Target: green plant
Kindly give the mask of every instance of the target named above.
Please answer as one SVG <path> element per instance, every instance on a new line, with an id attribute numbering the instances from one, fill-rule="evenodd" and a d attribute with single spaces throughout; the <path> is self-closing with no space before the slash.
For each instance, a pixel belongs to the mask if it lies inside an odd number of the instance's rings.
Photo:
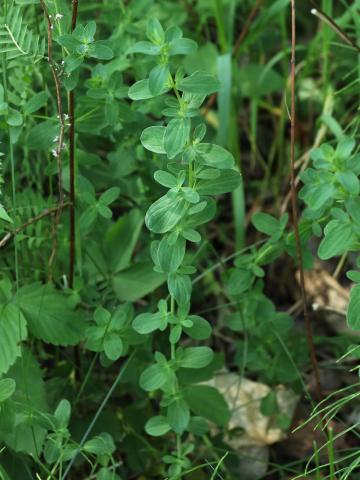
<path id="1" fill-rule="evenodd" d="M 348 326 L 358 329 L 359 277 L 355 261 L 360 244 L 357 91 L 359 73 L 353 32 L 358 30 L 358 3 L 324 1 L 312 16 L 306 2 L 296 2 L 298 36 L 295 86 L 288 78 L 290 0 L 183 0 L 129 0 L 94 2 L 59 0 L 4 0 L 0 7 L 0 139 L 1 143 L 0 268 L 0 478 L 5 480 L 81 478 L 103 480 L 177 478 L 234 480 L 239 477 L 284 479 L 304 473 L 347 479 L 357 474 L 358 452 L 338 449 L 339 430 L 330 431 L 324 445 L 307 433 L 314 450 L 298 456 L 287 440 L 273 448 L 272 439 L 292 435 L 293 402 L 307 409 L 317 405 L 310 356 L 318 358 L 321 378 L 334 378 L 342 387 L 331 393 L 329 405 L 320 401 L 309 419 L 343 423 L 352 443 L 358 438 L 351 410 L 358 399 L 356 373 L 343 373 L 334 359 L 343 355 L 344 365 L 358 366 L 357 339 L 334 330 L 327 307 L 314 312 L 314 348 L 305 336 L 294 271 L 299 269 L 299 242 L 305 269 L 319 268 L 318 257 L 335 272 L 333 282 L 354 282 L 348 314 Z M 289 211 L 289 149 L 303 181 L 298 243 Z M 287 131 L 289 94 L 297 95 L 297 127 Z M 247 384 L 255 393 L 245 402 Z M 254 455 L 252 443 L 261 444 Z M 341 275 L 346 266 L 349 280 Z"/>
<path id="2" fill-rule="evenodd" d="M 359 161 L 360 157 L 357 152 L 355 139 L 344 136 L 338 143 L 335 149 L 329 144 L 324 144 L 319 148 L 312 151 L 313 168 L 309 168 L 302 174 L 301 178 L 304 185 L 300 194 L 307 206 L 303 216 L 308 220 L 315 235 L 322 238 L 318 250 L 319 257 L 324 261 L 339 256 L 347 256 L 349 252 L 358 252 L 360 245 L 359 241 L 360 227 L 359 209 L 360 203 L 360 183 L 359 178 L 360 172 Z M 359 311 L 357 306 L 359 299 L 359 289 L 357 285 L 360 277 L 356 270 L 352 270 L 347 273 L 348 278 L 357 284 L 351 289 L 351 296 L 347 316 L 349 327 L 356 330 L 360 326 Z"/>
<path id="3" fill-rule="evenodd" d="M 157 65 L 150 70 L 148 78 L 137 82 L 129 89 L 129 95 L 134 101 L 174 92 L 165 97 L 165 107 L 162 112 L 166 119 L 164 124 L 147 127 L 141 134 L 142 145 L 149 151 L 161 156 L 159 162 L 162 168 L 154 172 L 155 182 L 168 189 L 167 193 L 153 203 L 146 213 L 145 222 L 150 232 L 162 236 L 161 240 L 154 240 L 151 245 L 151 255 L 157 272 L 166 274 L 169 297 L 159 300 L 157 313 L 142 313 L 134 319 L 133 328 L 143 336 L 156 331 L 167 331 L 169 346 L 163 351 L 154 351 L 154 362 L 143 371 L 140 378 L 140 386 L 147 392 L 161 391 L 160 402 L 160 415 L 150 418 L 145 426 L 147 433 L 156 436 L 162 435 L 171 430 L 177 435 L 172 454 L 163 456 L 163 461 L 169 465 L 170 478 L 177 478 L 192 465 L 187 457 L 195 450 L 188 433 L 196 433 L 195 419 L 198 423 L 201 418 L 190 416 L 200 410 L 194 404 L 219 402 L 216 391 L 208 387 L 202 392 L 202 387 L 193 386 L 197 381 L 196 376 L 192 380 L 191 369 L 202 369 L 210 365 L 214 357 L 212 349 L 207 346 L 180 347 L 179 342 L 184 334 L 194 340 L 205 340 L 211 335 L 211 326 L 204 318 L 191 314 L 191 275 L 196 271 L 186 255 L 187 245 L 197 244 L 202 240 L 198 228 L 215 216 L 215 203 L 211 196 L 232 192 L 239 185 L 239 174 L 234 168 L 234 160 L 231 154 L 216 144 L 203 142 L 206 132 L 206 125 L 196 120 L 200 114 L 199 110 L 207 95 L 214 93 L 219 87 L 217 79 L 205 72 L 198 71 L 187 77 L 180 65 L 174 73 L 173 57 L 193 53 L 196 48 L 195 42 L 184 37 L 179 27 L 170 27 L 165 31 L 157 19 L 150 19 L 147 26 L 148 42 L 137 42 L 131 52 L 157 56 Z M 181 379 L 182 372 L 186 380 Z"/>

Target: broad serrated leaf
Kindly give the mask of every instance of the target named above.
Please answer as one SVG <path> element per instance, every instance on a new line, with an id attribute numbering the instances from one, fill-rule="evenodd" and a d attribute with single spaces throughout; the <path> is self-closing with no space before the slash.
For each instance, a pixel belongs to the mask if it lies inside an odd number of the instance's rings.
<path id="1" fill-rule="evenodd" d="M 11 304 L 7 304 L 0 307 L 0 375 L 6 373 L 10 367 L 14 364 L 16 360 L 21 354 L 21 350 L 20 345 L 21 341 L 25 340 L 27 336 L 26 320 L 17 305 Z"/>
<path id="2" fill-rule="evenodd" d="M 4 403 L 0 413 L 0 438 L 12 449 L 17 452 L 23 452 L 36 457 L 42 448 L 46 433 L 43 423 L 41 412 L 45 413 L 48 409 L 46 397 L 45 386 L 42 376 L 42 372 L 38 363 L 29 350 L 22 348 L 22 355 L 10 369 L 6 375 L 16 383 L 16 389 L 10 400 Z"/>
<path id="3" fill-rule="evenodd" d="M 43 285 L 36 283 L 21 288 L 18 293 L 18 304 L 26 319 L 29 329 L 34 336 L 48 343 L 56 345 L 75 345 L 84 338 L 86 325 L 81 314 L 75 312 L 69 307 L 66 297 L 49 284 Z"/>

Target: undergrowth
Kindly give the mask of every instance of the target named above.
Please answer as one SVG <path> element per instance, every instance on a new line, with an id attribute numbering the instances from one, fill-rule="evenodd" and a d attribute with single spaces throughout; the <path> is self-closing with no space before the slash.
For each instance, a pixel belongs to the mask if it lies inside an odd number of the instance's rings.
<path id="1" fill-rule="evenodd" d="M 220 0 L 143 0 L 87 2 L 80 0 L 4 0 L 0 8 L 1 79 L 0 84 L 0 476 L 1 480 L 48 479 L 126 480 L 135 479 L 276 479 L 307 478 L 341 480 L 360 478 L 358 379 L 360 312 L 360 248 L 359 59 L 360 1 Z"/>

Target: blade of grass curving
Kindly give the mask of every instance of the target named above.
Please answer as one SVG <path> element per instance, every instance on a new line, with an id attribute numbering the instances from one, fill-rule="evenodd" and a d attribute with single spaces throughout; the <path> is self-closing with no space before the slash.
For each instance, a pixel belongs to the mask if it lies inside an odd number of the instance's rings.
<path id="1" fill-rule="evenodd" d="M 108 402 L 117 386 L 122 378 L 129 365 L 132 361 L 136 353 L 137 349 L 134 349 L 133 351 L 126 361 L 122 366 L 118 374 L 99 407 L 96 412 L 94 416 L 87 429 L 82 437 L 77 449 L 73 457 L 67 466 L 60 480 L 65 480 L 67 477 L 74 463 L 86 441 L 88 438 L 98 419 Z"/>

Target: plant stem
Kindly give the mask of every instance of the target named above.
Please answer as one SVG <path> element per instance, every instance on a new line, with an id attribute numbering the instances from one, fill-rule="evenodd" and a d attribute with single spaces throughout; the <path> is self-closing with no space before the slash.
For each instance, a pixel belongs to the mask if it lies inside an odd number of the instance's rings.
<path id="1" fill-rule="evenodd" d="M 290 155 L 291 159 L 291 199 L 296 250 L 300 276 L 300 282 L 304 316 L 306 328 L 306 333 L 315 380 L 318 398 L 322 399 L 322 393 L 319 370 L 316 355 L 315 344 L 314 346 L 312 325 L 308 310 L 307 301 L 307 296 L 305 286 L 305 280 L 301 244 L 298 221 L 296 183 L 295 166 L 295 142 L 296 120 L 295 80 L 296 72 L 295 68 L 296 56 L 295 52 L 296 44 L 296 11 L 295 0 L 291 0 L 291 29 L 292 33 L 291 48 L 291 135 Z"/>
<path id="2" fill-rule="evenodd" d="M 69 94 L 69 119 L 70 123 L 69 134 L 69 158 L 70 180 L 70 236 L 69 267 L 69 287 L 73 288 L 74 281 L 75 259 L 76 226 L 75 209 L 75 93 L 73 89 Z M 72 15 L 71 30 L 74 31 L 76 27 L 78 10 L 78 0 L 72 0 Z"/>

